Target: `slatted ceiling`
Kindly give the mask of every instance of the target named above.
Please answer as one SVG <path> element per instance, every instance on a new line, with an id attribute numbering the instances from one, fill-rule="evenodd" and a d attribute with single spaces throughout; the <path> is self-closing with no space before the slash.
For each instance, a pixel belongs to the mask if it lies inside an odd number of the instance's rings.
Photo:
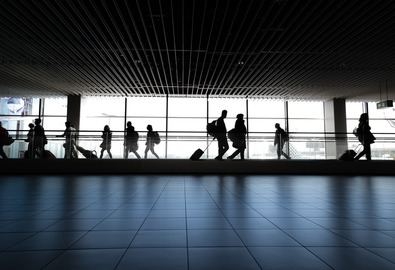
<path id="1" fill-rule="evenodd" d="M 316 0 L 291 1 L 283 0 L 120 0 L 2 0 L 0 6 L 0 95 L 62 95 L 69 94 L 127 96 L 137 95 L 146 96 L 180 95 L 247 96 L 251 97 L 325 100 L 334 97 L 344 97 L 356 100 L 363 98 L 378 100 L 378 84 L 388 79 L 390 98 L 394 98 L 395 62 L 395 1 L 389 0 L 366 1 Z"/>

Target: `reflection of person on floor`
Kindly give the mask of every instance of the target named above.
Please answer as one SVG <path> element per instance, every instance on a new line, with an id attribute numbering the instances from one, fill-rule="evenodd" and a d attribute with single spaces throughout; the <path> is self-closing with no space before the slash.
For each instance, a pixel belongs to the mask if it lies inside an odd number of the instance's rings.
<path id="1" fill-rule="evenodd" d="M 275 147 L 277 144 L 277 153 L 278 159 L 280 159 L 282 154 L 286 159 L 290 159 L 289 155 L 288 155 L 283 151 L 283 147 L 284 147 L 286 141 L 288 141 L 288 136 L 286 132 L 281 128 L 279 123 L 276 123 L 275 126 L 276 129 L 274 143 Z"/>
<path id="2" fill-rule="evenodd" d="M 25 154 L 25 158 L 32 159 L 34 158 L 33 146 L 34 140 L 34 125 L 35 124 L 31 123 L 27 126 L 29 126 L 29 130 L 27 135 L 27 139 L 24 141 L 28 143 L 28 149 L 26 153 Z"/>
<path id="3" fill-rule="evenodd" d="M 65 124 L 66 128 L 63 134 L 62 135 L 58 135 L 55 137 L 65 137 L 65 144 L 64 142 L 63 146 L 65 149 L 65 154 L 64 159 L 78 158 L 78 154 L 76 148 L 75 149 L 76 141 L 76 131 L 74 127 L 72 127 L 71 122 L 67 121 Z"/>
<path id="4" fill-rule="evenodd" d="M 229 148 L 226 135 L 227 131 L 226 126 L 224 120 L 226 118 L 227 114 L 227 110 L 223 110 L 220 117 L 217 119 L 216 124 L 217 129 L 216 132 L 216 137 L 218 141 L 218 156 L 214 159 L 218 160 L 222 160 L 223 155 L 224 155 Z"/>
<path id="5" fill-rule="evenodd" d="M 137 153 L 138 147 L 138 142 L 139 136 L 138 132 L 135 131 L 135 129 L 130 121 L 128 121 L 127 124 L 125 140 L 125 149 L 124 158 L 126 158 L 127 159 L 130 152 L 134 153 L 137 158 L 139 159 L 141 158 L 139 154 Z"/>
<path id="6" fill-rule="evenodd" d="M 110 158 L 112 159 L 112 155 L 110 151 L 111 149 L 112 133 L 108 125 L 105 125 L 104 128 L 101 138 L 103 139 L 102 143 L 100 144 L 100 148 L 102 148 L 100 156 L 100 159 L 102 159 L 104 151 L 106 150 Z"/>
<path id="7" fill-rule="evenodd" d="M 2 128 L 2 124 L 0 121 L 0 156 L 4 159 L 8 159 L 8 158 L 4 151 L 3 146 L 6 145 L 6 141 L 8 140 L 9 135 L 7 130 L 3 127 Z"/>
<path id="8" fill-rule="evenodd" d="M 35 123 L 34 132 L 33 149 L 34 155 L 36 155 L 41 158 L 45 157 L 44 156 L 44 147 L 46 143 L 47 145 L 47 139 L 45 133 L 45 131 L 41 124 L 41 119 L 37 118 L 34 122 Z"/>
<path id="9" fill-rule="evenodd" d="M 364 155 L 366 155 L 366 160 L 371 160 L 371 149 L 370 144 L 374 143 L 375 138 L 373 134 L 370 132 L 371 128 L 369 125 L 369 118 L 367 113 L 362 113 L 360 116 L 358 128 L 357 127 L 356 134 L 357 136 L 359 141 L 363 146 L 363 151 L 362 151 L 354 158 L 358 160 Z"/>
<path id="10" fill-rule="evenodd" d="M 155 145 L 154 140 L 155 134 L 151 125 L 147 125 L 147 130 L 148 130 L 147 134 L 147 138 L 146 145 L 145 154 L 144 158 L 147 159 L 148 150 L 149 151 L 151 151 L 154 156 L 158 159 L 159 159 L 159 156 L 155 153 L 154 148 Z"/>
<path id="11" fill-rule="evenodd" d="M 237 119 L 235 123 L 235 129 L 234 127 L 235 135 L 235 140 L 232 145 L 234 147 L 238 149 L 233 153 L 233 154 L 228 157 L 228 159 L 232 159 L 238 155 L 239 153 L 240 155 L 241 160 L 244 160 L 244 152 L 246 148 L 246 137 L 247 131 L 243 118 L 243 114 L 237 114 Z"/>

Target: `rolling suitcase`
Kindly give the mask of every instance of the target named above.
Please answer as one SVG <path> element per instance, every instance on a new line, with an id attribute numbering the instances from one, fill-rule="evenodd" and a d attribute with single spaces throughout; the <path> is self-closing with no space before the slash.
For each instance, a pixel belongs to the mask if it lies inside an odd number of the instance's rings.
<path id="1" fill-rule="evenodd" d="M 353 150 L 346 150 L 339 158 L 339 160 L 347 161 L 351 161 L 354 160 L 355 156 L 356 156 L 356 152 Z"/>
<path id="2" fill-rule="evenodd" d="M 191 155 L 190 160 L 194 160 L 195 161 L 200 159 L 203 154 L 208 148 L 215 139 L 215 137 L 209 144 L 206 148 L 205 150 L 200 149 L 200 148 L 198 149 Z"/>
<path id="3" fill-rule="evenodd" d="M 56 159 L 56 157 L 53 153 L 48 150 L 44 150 L 42 158 L 45 159 Z"/>
<path id="4" fill-rule="evenodd" d="M 345 151 L 338 159 L 344 161 L 353 161 L 358 152 L 364 147 L 360 144 L 355 148 L 355 150 L 350 149 Z"/>
<path id="5" fill-rule="evenodd" d="M 194 152 L 190 158 L 190 160 L 199 160 L 201 156 L 202 156 L 204 152 L 203 150 L 199 148 L 200 149 L 198 149 Z"/>

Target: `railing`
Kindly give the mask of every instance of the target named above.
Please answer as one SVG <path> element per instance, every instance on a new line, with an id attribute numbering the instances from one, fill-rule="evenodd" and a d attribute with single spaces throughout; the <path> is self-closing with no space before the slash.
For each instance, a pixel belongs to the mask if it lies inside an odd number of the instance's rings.
<path id="1" fill-rule="evenodd" d="M 290 133 L 290 141 L 284 147 L 284 151 L 288 151 L 292 159 L 334 159 L 338 157 L 330 153 L 336 146 L 345 149 L 351 149 L 355 148 L 360 144 L 354 134 L 327 133 L 313 132 L 299 133 Z M 213 138 L 207 135 L 206 132 L 195 132 L 178 131 L 174 132 L 159 132 L 161 139 L 161 143 L 155 146 L 155 151 L 161 158 L 176 159 L 188 159 L 197 148 L 205 149 L 208 145 L 208 149 L 202 157 L 202 159 L 211 159 L 218 155 L 217 141 L 212 142 Z M 276 148 L 273 144 L 274 132 L 250 132 L 247 137 L 247 148 L 245 152 L 245 157 L 249 159 L 273 159 L 277 158 Z M 391 160 L 395 159 L 395 133 L 374 133 L 376 141 L 372 146 L 372 159 L 387 159 Z M 93 131 L 79 130 L 77 144 L 87 150 L 96 151 L 97 155 L 100 155 L 101 148 L 99 147 L 102 141 L 102 131 Z M 27 132 L 19 130 L 17 134 L 15 130 L 8 133 L 16 140 L 11 146 L 4 146 L 4 150 L 9 158 L 23 158 L 24 154 L 27 149 L 28 145 L 25 141 Z M 65 138 L 55 136 L 63 133 L 63 130 L 47 130 L 46 135 L 49 143 L 44 148 L 50 151 L 58 158 L 64 158 L 65 150 L 63 146 Z M 124 131 L 113 131 L 111 152 L 114 158 L 119 159 L 124 158 Z M 137 151 L 143 159 L 144 156 L 146 136 L 146 131 L 139 131 L 140 137 L 138 143 L 139 147 Z M 237 149 L 232 147 L 232 142 L 228 139 L 229 147 L 225 157 Z M 129 153 L 129 159 L 136 158 L 133 153 Z M 149 151 L 148 158 L 155 158 Z M 103 158 L 109 158 L 105 151 Z M 83 154 L 79 153 L 79 158 L 84 158 Z"/>

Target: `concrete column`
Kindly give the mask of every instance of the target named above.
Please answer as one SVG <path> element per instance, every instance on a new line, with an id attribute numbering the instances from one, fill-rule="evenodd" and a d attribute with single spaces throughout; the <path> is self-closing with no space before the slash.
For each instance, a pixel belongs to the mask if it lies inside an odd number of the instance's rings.
<path id="1" fill-rule="evenodd" d="M 70 121 L 74 126 L 78 131 L 80 128 L 80 118 L 81 100 L 81 96 L 79 95 L 68 95 L 67 98 L 67 121 Z"/>
<path id="2" fill-rule="evenodd" d="M 335 98 L 335 99 L 324 102 L 325 131 L 325 132 L 334 133 L 336 134 L 327 134 L 325 137 L 326 141 L 325 145 L 326 151 L 326 159 L 335 159 L 339 157 L 347 148 L 347 137 L 346 133 L 347 131 L 346 112 L 345 99 L 341 98 Z"/>

